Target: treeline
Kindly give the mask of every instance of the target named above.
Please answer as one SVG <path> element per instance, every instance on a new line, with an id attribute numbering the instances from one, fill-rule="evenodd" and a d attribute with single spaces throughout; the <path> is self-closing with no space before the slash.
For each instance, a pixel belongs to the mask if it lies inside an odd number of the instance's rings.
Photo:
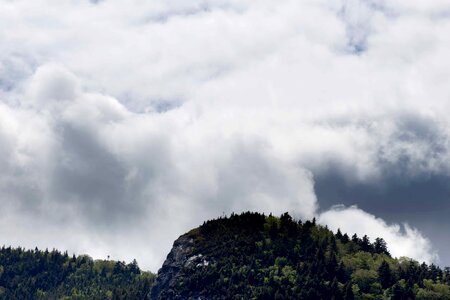
<path id="1" fill-rule="evenodd" d="M 0 299 L 63 299 L 67 300 L 72 299 L 144 299 L 149 292 L 155 278 L 153 274 L 141 271 L 136 261 L 128 264 L 119 261 L 101 260 L 94 260 L 87 255 L 75 256 L 69 256 L 67 252 L 62 253 L 56 250 L 48 251 L 34 250 L 28 250 L 3 246 L 0 250 Z"/>
<path id="2" fill-rule="evenodd" d="M 279 218 L 256 213 L 243 213 L 206 222 L 200 227 L 187 233 L 194 241 L 193 257 L 201 255 L 205 263 L 195 266 L 190 265 L 182 270 L 182 274 L 171 295 L 161 294 L 161 299 L 229 299 L 333 299 L 337 300 L 366 299 L 450 299 L 450 272 L 448 268 L 443 270 L 434 265 L 421 264 L 408 258 L 393 259 L 390 255 L 385 241 L 378 237 L 372 244 L 368 237 L 349 236 L 339 231 L 335 234 L 327 228 L 316 224 L 315 220 L 303 222 L 295 220 L 286 213 Z"/>
<path id="3" fill-rule="evenodd" d="M 189 251 L 187 257 L 168 292 L 163 288 L 157 299 L 328 299 L 341 300 L 364 299 L 450 299 L 450 270 L 404 258 L 392 258 L 384 239 L 378 238 L 371 242 L 368 237 L 349 236 L 338 231 L 334 233 L 326 227 L 316 224 L 315 220 L 303 222 L 295 220 L 286 213 L 280 217 L 248 212 L 205 222 L 202 226 L 187 233 L 189 243 L 181 250 Z M 147 299 L 156 279 L 154 274 L 141 271 L 136 261 L 127 264 L 123 262 L 106 260 L 94 260 L 87 255 L 76 256 L 56 251 L 26 250 L 21 248 L 1 247 L 0 252 L 0 299 Z"/>

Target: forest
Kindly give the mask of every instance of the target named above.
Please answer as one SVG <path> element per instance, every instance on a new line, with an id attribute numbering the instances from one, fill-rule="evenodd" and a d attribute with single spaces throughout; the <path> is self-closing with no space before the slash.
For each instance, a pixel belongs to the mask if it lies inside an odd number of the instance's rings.
<path id="1" fill-rule="evenodd" d="M 201 256 L 205 263 L 194 266 L 189 265 L 181 270 L 172 283 L 170 291 L 163 291 L 158 295 L 158 299 L 331 299 L 339 300 L 366 299 L 450 299 L 450 272 L 448 268 L 443 269 L 433 264 L 429 265 L 406 258 L 392 258 L 383 238 L 376 238 L 372 243 L 367 236 L 349 236 L 338 231 L 334 233 L 326 227 L 316 224 L 315 220 L 303 222 L 295 220 L 287 213 L 279 217 L 249 212 L 209 221 L 186 234 L 193 242 L 192 257 Z"/>
<path id="2" fill-rule="evenodd" d="M 380 237 L 371 242 L 367 236 L 347 235 L 339 230 L 334 233 L 325 226 L 317 224 L 314 219 L 303 222 L 293 219 L 287 212 L 279 217 L 257 213 L 248 212 L 208 221 L 180 237 L 180 241 L 188 240 L 190 244 L 185 246 L 186 256 L 178 268 L 173 268 L 169 275 L 164 267 L 156 275 L 141 270 L 135 260 L 130 263 L 108 260 L 95 260 L 86 255 L 70 255 L 66 252 L 6 247 L 0 248 L 0 299 L 219 299 L 328 299 L 341 300 L 364 299 L 450 299 L 450 269 L 418 262 L 405 257 L 397 258 L 392 257 L 384 240 Z M 174 258 L 173 249 L 165 264 Z M 189 263 L 200 257 L 202 263 Z"/>
<path id="3" fill-rule="evenodd" d="M 141 271 L 136 261 L 126 264 L 124 262 L 108 260 L 94 260 L 87 255 L 69 256 L 67 252 L 63 253 L 56 250 L 49 251 L 33 250 L 28 250 L 3 246 L 0 250 L 0 299 L 62 299 L 66 300 L 73 299 L 144 299 L 149 292 L 155 278 L 154 274 Z"/>

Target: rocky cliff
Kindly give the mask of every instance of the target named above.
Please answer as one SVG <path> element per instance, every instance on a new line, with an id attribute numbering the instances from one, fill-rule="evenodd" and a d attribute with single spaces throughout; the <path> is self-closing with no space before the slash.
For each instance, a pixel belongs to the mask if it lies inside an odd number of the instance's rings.
<path id="1" fill-rule="evenodd" d="M 171 251 L 159 272 L 156 283 L 148 297 L 153 300 L 170 299 L 194 300 L 257 299 L 265 300 L 282 299 L 427 299 L 450 299 L 450 269 L 441 270 L 435 265 L 428 266 L 405 258 L 399 259 L 391 257 L 384 240 L 377 237 L 372 244 L 367 236 L 360 238 L 356 235 L 351 237 L 339 231 L 335 234 L 327 228 L 316 224 L 315 220 L 302 222 L 295 220 L 287 213 L 277 217 L 249 212 L 209 221 L 176 240 Z"/>
<path id="2" fill-rule="evenodd" d="M 156 283 L 153 287 L 149 298 L 152 300 L 169 299 L 184 299 L 177 291 L 177 288 L 184 279 L 193 269 L 200 268 L 208 265 L 209 263 L 207 259 L 201 254 L 194 254 L 194 239 L 192 233 L 188 233 L 178 238 L 174 243 L 172 249 L 168 255 L 163 265 L 159 271 Z M 196 298 L 200 299 L 201 298 L 197 296 Z M 206 299 L 202 296 L 201 299 Z"/>

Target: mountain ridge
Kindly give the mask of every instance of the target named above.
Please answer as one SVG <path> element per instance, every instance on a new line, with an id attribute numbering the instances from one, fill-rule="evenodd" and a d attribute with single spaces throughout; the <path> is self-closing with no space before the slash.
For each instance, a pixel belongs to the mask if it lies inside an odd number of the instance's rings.
<path id="1" fill-rule="evenodd" d="M 450 299 L 450 269 L 441 270 L 438 266 L 422 264 L 407 258 L 392 258 L 385 241 L 381 238 L 376 238 L 372 244 L 366 235 L 360 238 L 356 234 L 351 237 L 338 231 L 334 233 L 325 226 L 317 225 L 315 220 L 302 222 L 294 219 L 287 213 L 277 217 L 256 213 L 246 212 L 208 221 L 178 238 L 159 272 L 149 299 L 153 299 L 319 299 Z"/>
<path id="2" fill-rule="evenodd" d="M 358 299 L 450 299 L 450 269 L 422 263 L 406 258 L 394 258 L 389 254 L 388 247 L 382 238 L 376 238 L 372 243 L 367 236 L 359 237 L 355 234 L 351 237 L 339 230 L 335 234 L 325 226 L 316 224 L 315 219 L 304 221 L 293 219 L 287 212 L 279 217 L 251 212 L 245 212 L 210 220 L 182 235 L 177 239 L 157 275 L 140 270 L 136 260 L 130 263 L 107 260 L 94 260 L 86 255 L 73 256 L 54 250 L 28 250 L 3 246 L 0 250 L 0 299 L 146 299 L 154 300 L 175 299 L 323 299 L 347 300 Z"/>

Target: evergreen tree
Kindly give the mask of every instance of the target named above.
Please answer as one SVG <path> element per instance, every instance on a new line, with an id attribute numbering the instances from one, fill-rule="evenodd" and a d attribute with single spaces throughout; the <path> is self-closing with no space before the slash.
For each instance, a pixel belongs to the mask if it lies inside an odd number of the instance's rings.
<path id="1" fill-rule="evenodd" d="M 391 290 L 392 294 L 391 300 L 406 300 L 405 296 L 405 292 L 403 287 L 402 287 L 400 283 L 396 282 L 398 283 L 394 284 Z"/>
<path id="2" fill-rule="evenodd" d="M 389 251 L 388 253 L 386 242 L 381 238 L 376 238 L 375 241 L 374 245 L 374 249 L 375 253 L 384 254 L 388 254 L 389 256 Z"/>
<path id="3" fill-rule="evenodd" d="M 367 235 L 364 235 L 362 239 L 359 242 L 360 247 L 362 251 L 370 252 L 374 249 L 373 248 Z"/>
<path id="4" fill-rule="evenodd" d="M 378 270 L 378 278 L 381 285 L 383 289 L 385 289 L 389 287 L 393 284 L 393 277 L 389 264 L 385 261 L 383 261 Z"/>
<path id="5" fill-rule="evenodd" d="M 335 277 L 332 282 L 330 288 L 330 299 L 338 300 L 342 300 L 342 294 L 340 289 L 339 286 L 337 278 Z"/>
<path id="6" fill-rule="evenodd" d="M 344 300 L 353 300 L 355 299 L 352 287 L 352 284 L 350 280 L 345 286 L 345 289 Z"/>
<path id="7" fill-rule="evenodd" d="M 343 242 L 341 243 L 347 244 L 350 240 L 350 239 L 347 233 L 345 233 L 342 237 L 341 241 Z"/>

